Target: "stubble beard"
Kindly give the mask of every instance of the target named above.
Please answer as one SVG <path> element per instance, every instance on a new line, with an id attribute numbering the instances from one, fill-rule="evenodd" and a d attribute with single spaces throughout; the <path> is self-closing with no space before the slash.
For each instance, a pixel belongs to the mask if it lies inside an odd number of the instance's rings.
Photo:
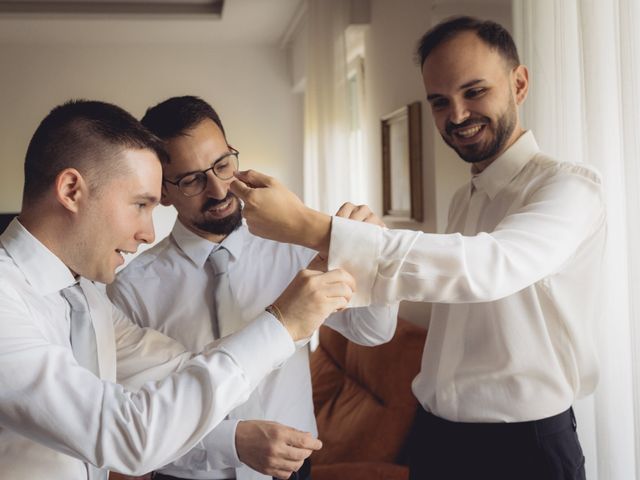
<path id="1" fill-rule="evenodd" d="M 517 111 L 513 98 L 510 98 L 509 104 L 505 112 L 499 116 L 494 129 L 495 133 L 492 141 L 487 145 L 480 143 L 470 145 L 460 148 L 450 138 L 450 134 L 441 134 L 443 139 L 458 155 L 462 159 L 468 163 L 476 163 L 484 161 L 497 155 L 502 151 L 515 129 L 517 121 Z M 455 125 L 456 128 L 480 123 L 487 125 L 483 128 L 490 128 L 493 122 L 487 116 L 480 119 L 470 119 L 458 125 Z M 448 125 L 447 130 L 453 127 Z"/>
<path id="2" fill-rule="evenodd" d="M 224 200 L 209 199 L 202 208 L 203 219 L 193 224 L 202 231 L 217 235 L 228 235 L 240 227 L 242 223 L 242 205 L 238 198 L 230 192 Z M 230 198 L 235 198 L 237 206 L 233 212 L 224 218 L 209 220 L 205 219 L 204 215 L 206 211 L 215 206 L 228 200 Z"/>

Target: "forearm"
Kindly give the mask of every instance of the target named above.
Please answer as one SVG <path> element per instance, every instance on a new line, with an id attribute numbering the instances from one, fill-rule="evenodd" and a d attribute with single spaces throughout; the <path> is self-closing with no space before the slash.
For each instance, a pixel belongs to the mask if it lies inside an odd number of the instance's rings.
<path id="1" fill-rule="evenodd" d="M 297 229 L 297 241 L 289 243 L 295 243 L 317 251 L 324 257 L 328 255 L 331 233 L 331 216 L 309 208 L 308 207 L 306 215 L 302 217 L 301 225 Z"/>

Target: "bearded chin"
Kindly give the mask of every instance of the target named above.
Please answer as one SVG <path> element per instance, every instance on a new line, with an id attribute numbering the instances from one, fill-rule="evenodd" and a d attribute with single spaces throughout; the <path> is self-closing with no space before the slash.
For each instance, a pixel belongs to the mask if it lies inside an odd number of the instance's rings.
<path id="1" fill-rule="evenodd" d="M 516 127 L 517 110 L 515 110 L 515 104 L 512 100 L 513 107 L 509 109 L 502 115 L 498 119 L 493 140 L 490 144 L 486 145 L 480 144 L 471 145 L 463 149 L 459 148 L 442 135 L 443 140 L 467 163 L 477 163 L 496 156 L 501 153 Z"/>
<path id="2" fill-rule="evenodd" d="M 228 235 L 240 227 L 242 223 L 242 206 L 238 200 L 238 208 L 232 213 L 224 218 L 199 222 L 195 224 L 198 229 L 216 235 Z"/>

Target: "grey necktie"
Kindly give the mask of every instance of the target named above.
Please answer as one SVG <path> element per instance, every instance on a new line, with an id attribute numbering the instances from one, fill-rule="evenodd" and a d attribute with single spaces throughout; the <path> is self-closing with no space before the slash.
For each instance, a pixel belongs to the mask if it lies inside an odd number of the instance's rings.
<path id="1" fill-rule="evenodd" d="M 231 333 L 235 330 L 234 326 L 235 322 L 235 310 L 229 281 L 228 268 L 230 253 L 225 247 L 221 246 L 213 250 L 209 257 L 209 261 L 212 267 L 214 275 L 213 283 L 214 299 L 214 308 L 215 314 L 212 320 L 212 327 L 214 336 L 217 340 Z"/>
<path id="2" fill-rule="evenodd" d="M 99 376 L 96 336 L 86 298 L 79 284 L 77 283 L 62 290 L 61 293 L 71 307 L 70 316 L 70 339 L 73 353 L 78 363 L 91 371 L 97 376 Z"/>
<path id="3" fill-rule="evenodd" d="M 99 371 L 97 351 L 97 342 L 88 304 L 85 296 L 79 284 L 77 283 L 62 290 L 61 293 L 70 306 L 70 338 L 73 354 L 79 364 L 91 371 L 97 376 L 99 376 Z M 107 470 L 101 470 L 86 462 L 87 476 L 88 480 L 107 480 Z"/>

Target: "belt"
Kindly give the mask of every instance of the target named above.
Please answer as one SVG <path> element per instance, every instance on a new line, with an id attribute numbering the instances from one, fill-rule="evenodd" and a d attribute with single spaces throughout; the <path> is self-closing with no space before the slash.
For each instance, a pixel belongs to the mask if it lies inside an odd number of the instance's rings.
<path id="1" fill-rule="evenodd" d="M 453 432 L 457 431 L 467 434 L 476 432 L 479 433 L 487 433 L 535 431 L 539 434 L 551 434 L 571 426 L 575 431 L 576 427 L 576 419 L 572 408 L 553 416 L 537 420 L 520 422 L 504 423 L 479 423 L 453 422 L 436 416 L 428 412 L 421 408 L 418 412 L 418 422 L 428 425 L 431 428 L 444 428 Z"/>

